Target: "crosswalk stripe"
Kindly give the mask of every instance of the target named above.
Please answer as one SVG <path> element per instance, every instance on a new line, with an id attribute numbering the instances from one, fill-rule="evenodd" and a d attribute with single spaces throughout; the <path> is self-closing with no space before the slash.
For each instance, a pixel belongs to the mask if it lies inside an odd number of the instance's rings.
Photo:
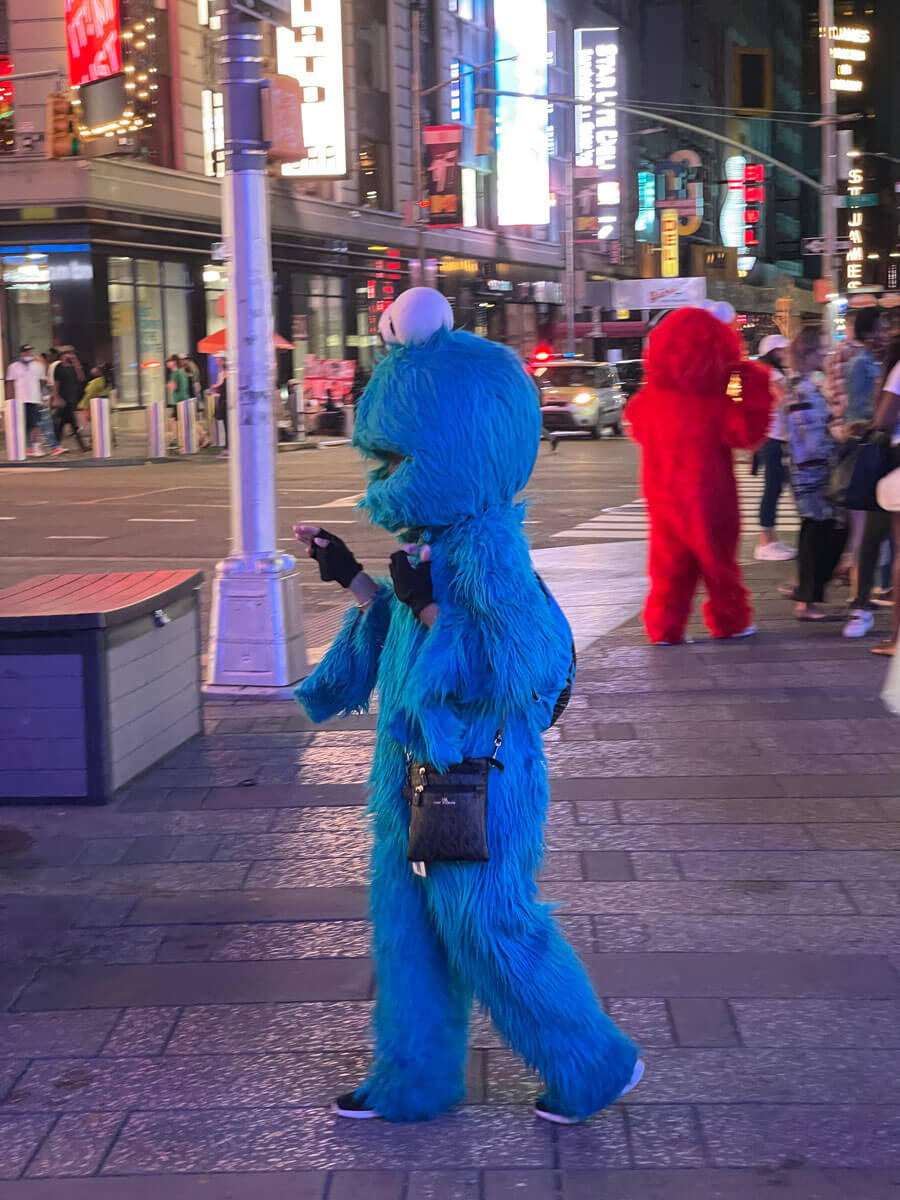
<path id="1" fill-rule="evenodd" d="M 553 538 L 575 540 L 588 538 L 615 541 L 646 541 L 649 535 L 650 525 L 643 497 L 625 504 L 609 508 L 570 529 L 553 534 Z M 764 485 L 763 475 L 750 475 L 746 467 L 739 467 L 737 473 L 739 508 L 744 534 L 755 532 Z M 785 487 L 778 504 L 778 529 L 780 533 L 798 533 L 802 521 L 796 511 L 790 488 Z"/>

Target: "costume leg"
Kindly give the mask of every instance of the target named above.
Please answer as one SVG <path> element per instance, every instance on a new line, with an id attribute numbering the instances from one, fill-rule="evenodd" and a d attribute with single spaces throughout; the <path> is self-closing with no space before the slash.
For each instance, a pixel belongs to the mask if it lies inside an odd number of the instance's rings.
<path id="1" fill-rule="evenodd" d="M 564 939 L 547 905 L 538 901 L 533 875 L 539 862 L 547 789 L 544 765 L 536 748 L 528 749 L 530 739 L 508 729 L 503 746 L 504 772 L 492 778 L 489 811 L 490 861 L 484 864 L 434 864 L 424 881 L 435 922 L 450 959 L 470 985 L 507 1043 L 545 1080 L 549 1107 L 561 1114 L 583 1119 L 614 1101 L 631 1079 L 638 1049 L 601 1010 L 582 963 Z"/>
<path id="2" fill-rule="evenodd" d="M 361 1090 L 378 1113 L 392 1122 L 431 1119 L 463 1099 L 470 992 L 451 968 L 430 920 L 420 880 L 413 875 L 403 848 L 394 836 L 378 837 L 373 851 L 371 895 L 377 986 L 375 1013 L 375 1060 Z"/>
<path id="3" fill-rule="evenodd" d="M 649 640 L 653 643 L 664 642 L 677 643 L 683 640 L 692 600 L 699 576 L 699 565 L 695 555 L 672 528 L 651 515 L 651 526 L 649 560 L 650 589 L 644 609 L 644 625 Z"/>
<path id="4" fill-rule="evenodd" d="M 737 557 L 739 526 L 737 518 L 732 524 L 716 526 L 716 516 L 712 514 L 708 526 L 709 534 L 701 552 L 701 569 L 707 593 L 703 611 L 706 625 L 713 637 L 726 638 L 741 632 L 752 623 L 753 614 Z"/>

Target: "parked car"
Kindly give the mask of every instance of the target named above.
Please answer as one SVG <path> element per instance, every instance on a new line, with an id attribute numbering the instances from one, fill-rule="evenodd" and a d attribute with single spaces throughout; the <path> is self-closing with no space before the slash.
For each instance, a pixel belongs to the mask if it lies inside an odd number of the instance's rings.
<path id="1" fill-rule="evenodd" d="M 616 437 L 622 434 L 622 420 L 625 397 L 614 367 L 607 363 L 561 358 L 541 362 L 535 365 L 533 375 L 540 392 L 540 408 L 544 429 L 548 432 L 572 431 L 585 433 L 594 438 L 599 438 L 604 429 L 610 429 Z"/>
<path id="2" fill-rule="evenodd" d="M 643 386 L 644 376 L 643 361 L 639 358 L 629 360 L 621 360 L 615 364 L 616 369 L 626 402 Z"/>

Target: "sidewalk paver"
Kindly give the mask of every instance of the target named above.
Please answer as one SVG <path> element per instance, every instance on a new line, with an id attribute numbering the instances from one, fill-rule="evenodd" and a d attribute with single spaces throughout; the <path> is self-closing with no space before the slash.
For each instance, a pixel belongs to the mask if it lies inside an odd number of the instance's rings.
<path id="1" fill-rule="evenodd" d="M 573 705 L 546 744 L 553 780 L 543 889 L 584 960 L 608 1012 L 639 1040 L 648 1064 L 645 1082 L 623 1103 L 581 1128 L 550 1129 L 529 1113 L 538 1082 L 502 1045 L 483 1013 L 473 1014 L 467 1104 L 427 1126 L 335 1122 L 326 1102 L 358 1079 L 370 1052 L 373 985 L 364 881 L 370 838 L 364 803 L 373 732 L 371 716 L 315 730 L 291 702 L 216 701 L 207 705 L 207 735 L 183 748 L 106 809 L 2 809 L 0 821 L 0 1200 L 284 1200 L 749 1200 L 774 1193 L 795 1200 L 900 1200 L 900 765 L 894 724 L 877 700 L 884 664 L 840 640 L 834 627 L 798 628 L 771 597 L 773 570 L 753 567 L 764 631 L 754 642 L 651 649 L 632 620 L 583 651 Z"/>

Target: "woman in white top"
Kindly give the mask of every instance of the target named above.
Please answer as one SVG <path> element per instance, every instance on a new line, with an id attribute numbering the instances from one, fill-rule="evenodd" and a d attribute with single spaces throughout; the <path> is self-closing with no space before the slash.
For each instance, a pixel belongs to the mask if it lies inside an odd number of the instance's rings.
<path id="1" fill-rule="evenodd" d="M 892 432 L 893 466 L 900 466 L 900 338 L 894 338 L 888 350 L 885 361 L 886 373 L 879 402 L 877 406 L 874 423 L 876 429 Z M 900 512 L 892 512 L 891 517 L 891 526 L 894 549 L 894 558 L 892 578 L 893 600 L 893 616 L 891 637 L 873 648 L 873 653 L 890 656 L 894 655 L 900 624 Z"/>
<path id="2" fill-rule="evenodd" d="M 767 440 L 756 454 L 755 469 L 762 468 L 764 475 L 764 488 L 760 506 L 760 535 L 753 557 L 762 561 L 786 561 L 795 558 L 796 550 L 778 540 L 775 529 L 777 504 L 786 480 L 784 453 L 787 437 L 786 418 L 784 408 L 786 355 L 790 344 L 788 339 L 779 334 L 773 334 L 761 339 L 757 360 L 770 368 L 770 389 L 773 395 L 772 417 Z"/>

